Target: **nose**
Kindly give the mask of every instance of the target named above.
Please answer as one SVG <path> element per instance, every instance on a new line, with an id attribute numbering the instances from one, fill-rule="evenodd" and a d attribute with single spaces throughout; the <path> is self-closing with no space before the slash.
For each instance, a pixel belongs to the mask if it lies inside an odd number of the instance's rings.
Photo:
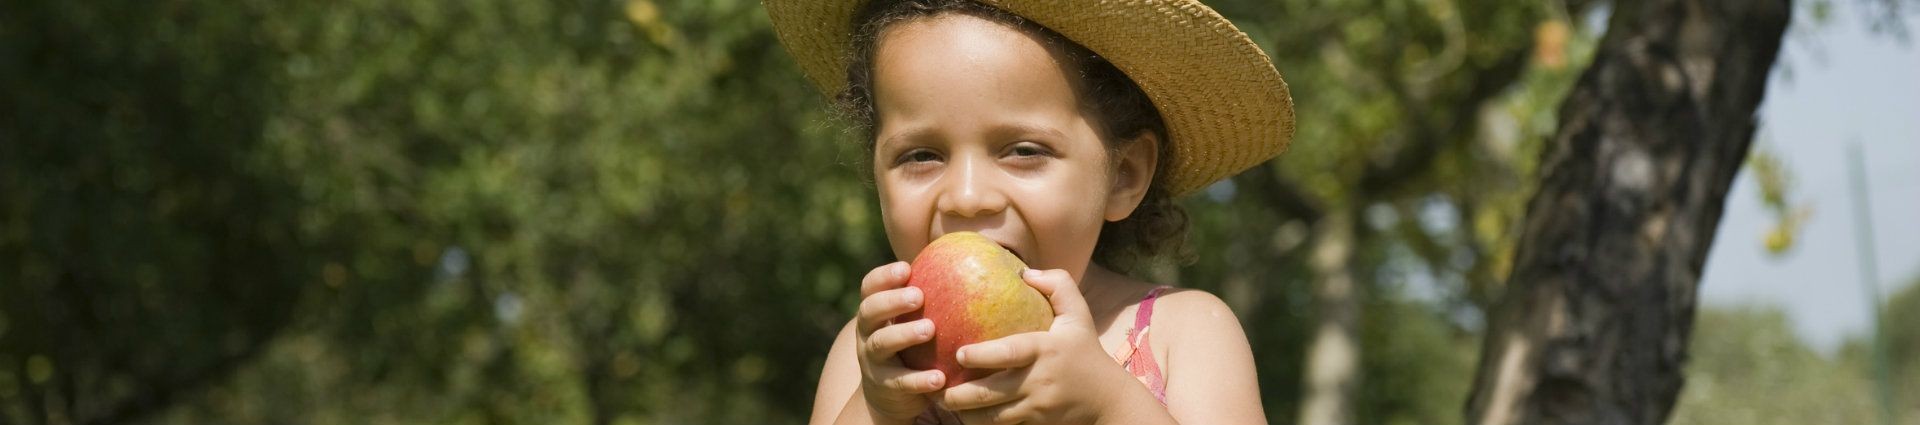
<path id="1" fill-rule="evenodd" d="M 941 192 L 936 205 L 942 214 L 968 218 L 987 216 L 998 213 L 1007 208 L 1008 200 L 999 186 L 998 178 L 988 164 L 983 164 L 982 160 L 968 158 L 957 160 L 950 172 L 942 178 Z"/>

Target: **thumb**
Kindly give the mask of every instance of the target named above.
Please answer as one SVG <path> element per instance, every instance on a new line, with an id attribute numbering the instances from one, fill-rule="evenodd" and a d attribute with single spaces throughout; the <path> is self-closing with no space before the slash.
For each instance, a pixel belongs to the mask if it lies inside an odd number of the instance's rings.
<path id="1" fill-rule="evenodd" d="M 1021 274 L 1025 281 L 1049 299 L 1055 315 L 1053 326 L 1057 328 L 1064 326 L 1082 327 L 1089 331 L 1094 328 L 1089 308 L 1076 282 L 1066 271 L 1058 269 L 1043 270 L 1027 269 Z"/>

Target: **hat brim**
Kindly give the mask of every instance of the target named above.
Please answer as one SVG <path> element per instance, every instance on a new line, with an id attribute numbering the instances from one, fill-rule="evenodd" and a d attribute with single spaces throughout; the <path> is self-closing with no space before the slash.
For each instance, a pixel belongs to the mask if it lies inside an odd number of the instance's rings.
<path id="1" fill-rule="evenodd" d="M 1281 154 L 1290 143 L 1295 127 L 1293 107 L 1288 87 L 1268 57 L 1247 35 L 1215 11 L 1193 0 L 978 0 L 986 4 L 1032 20 L 1106 58 L 1139 85 L 1160 112 L 1167 127 L 1171 157 L 1162 162 L 1170 169 L 1161 170 L 1160 183 L 1174 196 L 1187 194 Z M 810 80 L 831 98 L 845 88 L 853 19 L 869 0 L 764 0 L 774 30 Z"/>

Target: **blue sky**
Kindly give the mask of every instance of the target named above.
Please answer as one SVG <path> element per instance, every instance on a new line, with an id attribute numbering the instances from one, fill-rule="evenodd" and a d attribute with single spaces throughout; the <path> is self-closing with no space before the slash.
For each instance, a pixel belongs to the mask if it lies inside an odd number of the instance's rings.
<path id="1" fill-rule="evenodd" d="M 1702 299 L 1709 305 L 1767 304 L 1785 308 L 1801 337 L 1829 354 L 1848 336 L 1866 335 L 1870 312 L 1861 283 L 1854 228 L 1854 205 L 1849 186 L 1848 143 L 1858 143 L 1864 153 L 1883 293 L 1889 294 L 1920 278 L 1920 51 L 1893 36 L 1871 33 L 1862 18 L 1863 10 L 1845 0 L 1837 2 L 1830 21 L 1820 26 L 1810 25 L 1807 12 L 1795 17 L 1781 60 L 1786 68 L 1774 70 L 1761 112 L 1760 142 L 1780 155 L 1796 176 L 1794 200 L 1812 205 L 1813 214 L 1800 232 L 1796 247 L 1781 257 L 1767 254 L 1762 243 L 1775 219 L 1762 207 L 1754 179 L 1744 172 L 1736 181 L 1701 283 Z M 1905 28 L 1920 34 L 1920 15 L 1907 16 Z"/>

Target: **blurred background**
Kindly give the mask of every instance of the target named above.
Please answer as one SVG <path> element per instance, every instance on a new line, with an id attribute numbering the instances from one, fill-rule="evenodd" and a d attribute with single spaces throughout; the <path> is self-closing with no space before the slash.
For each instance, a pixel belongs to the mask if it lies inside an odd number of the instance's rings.
<path id="1" fill-rule="evenodd" d="M 853 310 L 862 273 L 891 259 L 857 145 L 779 45 L 758 2 L 747 0 L 428 0 L 72 2 L 0 1 L 0 424 L 419 423 L 759 424 L 804 422 L 828 343 Z M 1459 424 L 1488 309 L 1501 292 L 1543 139 L 1555 130 L 1555 112 L 1606 27 L 1606 1 L 1394 0 L 1208 0 L 1268 50 L 1292 86 L 1301 125 L 1291 153 L 1183 201 L 1193 218 L 1194 265 L 1161 264 L 1142 272 L 1151 279 L 1219 293 L 1240 314 L 1254 346 L 1267 413 L 1284 424 L 1299 410 L 1309 328 L 1321 310 L 1309 283 L 1330 274 L 1349 275 L 1360 287 L 1358 421 L 1371 424 Z M 1908 0 L 1800 0 L 1768 94 L 1752 159 L 1737 181 L 1705 273 L 1686 386 L 1672 424 L 1879 423 L 1882 408 L 1920 425 L 1920 132 L 1920 55 L 1911 40 L 1920 15 Z M 1888 354 L 1885 368 L 1872 361 L 1876 302 Z M 1358 221 L 1358 232 L 1327 234 L 1313 224 L 1331 219 Z M 1309 261 L 1330 249 L 1354 259 L 1340 268 Z"/>

